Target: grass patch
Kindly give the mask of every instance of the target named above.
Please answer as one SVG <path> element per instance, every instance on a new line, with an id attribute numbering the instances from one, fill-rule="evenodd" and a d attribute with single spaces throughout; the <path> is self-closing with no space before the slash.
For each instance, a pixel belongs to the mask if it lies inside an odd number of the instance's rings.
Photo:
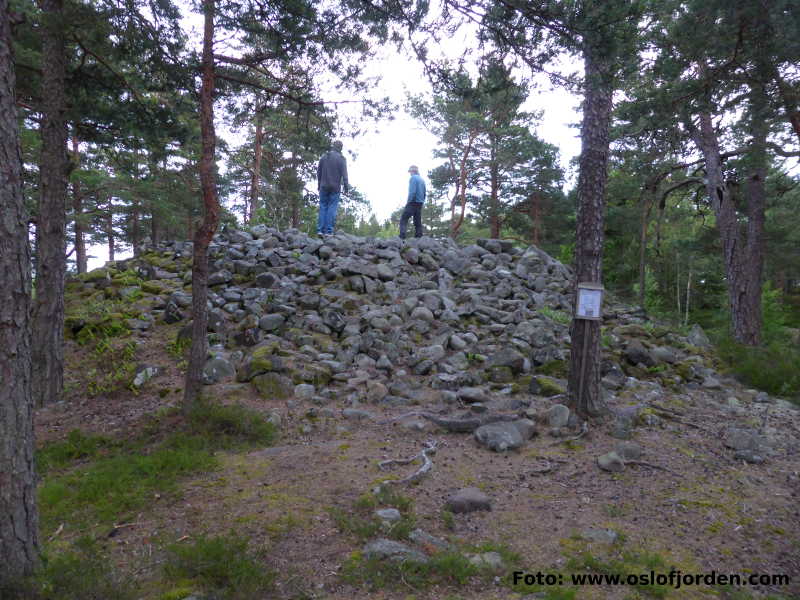
<path id="1" fill-rule="evenodd" d="M 209 441 L 212 446 L 225 449 L 271 445 L 277 437 L 277 430 L 273 423 L 266 421 L 262 415 L 257 412 L 240 405 L 224 405 L 201 400 L 188 414 L 189 431 L 194 435 L 201 436 Z"/>
<path id="2" fill-rule="evenodd" d="M 46 532 L 64 521 L 86 521 L 91 520 L 103 522 L 122 521 L 134 511 L 142 507 L 157 494 L 174 492 L 176 480 L 182 476 L 213 468 L 217 463 L 204 442 L 183 434 L 178 434 L 169 439 L 158 448 L 148 453 L 121 452 L 98 460 L 85 467 L 79 467 L 73 471 L 47 480 L 38 491 L 43 527 Z"/>
<path id="3" fill-rule="evenodd" d="M 187 352 L 191 345 L 191 337 L 182 337 L 177 334 L 174 340 L 166 345 L 166 347 L 168 354 L 177 360 L 181 360 L 186 358 Z"/>
<path id="4" fill-rule="evenodd" d="M 445 529 L 449 531 L 454 531 L 456 526 L 454 514 L 448 510 L 441 510 L 441 517 L 442 523 Z"/>
<path id="5" fill-rule="evenodd" d="M 94 541 L 88 537 L 82 537 L 77 540 L 70 550 L 56 555 L 44 554 L 41 565 L 35 574 L 10 588 L 0 588 L 0 598 L 7 600 L 133 600 L 138 597 L 132 581 L 121 578 L 102 557 Z"/>
<path id="6" fill-rule="evenodd" d="M 546 306 L 538 308 L 537 312 L 541 315 L 563 325 L 569 324 L 572 320 L 572 316 L 567 313 L 563 311 L 556 310 Z"/>
<path id="7" fill-rule="evenodd" d="M 480 569 L 474 565 L 462 554 L 454 552 L 444 552 L 436 554 L 425 563 L 410 561 L 395 561 L 365 556 L 360 552 L 354 552 L 342 566 L 341 577 L 343 581 L 352 585 L 367 585 L 372 589 L 392 588 L 401 585 L 415 589 L 422 589 L 435 585 L 465 585 L 472 576 L 480 575 Z"/>
<path id="8" fill-rule="evenodd" d="M 577 572 L 589 571 L 613 577 L 618 576 L 624 581 L 626 576 L 633 573 L 647 573 L 651 570 L 658 572 L 669 572 L 669 567 L 663 558 L 657 553 L 625 551 L 621 552 L 618 557 L 600 558 L 586 550 L 567 559 L 566 567 Z M 656 598 L 666 598 L 672 588 L 667 585 L 661 585 L 654 583 L 647 585 L 637 583 L 631 586 L 644 595 Z"/>
<path id="9" fill-rule="evenodd" d="M 68 472 L 47 478 L 38 491 L 44 531 L 48 531 L 65 522 L 86 524 L 120 522 L 161 494 L 175 493 L 178 478 L 215 468 L 218 463 L 213 454 L 215 450 L 268 445 L 276 438 L 276 429 L 258 413 L 242 406 L 227 406 L 201 403 L 188 414 L 187 420 L 175 422 L 176 415 L 169 415 L 145 428 L 144 436 L 129 442 L 114 444 L 75 432 L 70 434 L 66 441 L 53 444 L 42 451 L 46 464 L 66 464 L 73 459 L 83 457 L 96 459 Z M 101 453 L 101 448 L 108 448 L 106 455 Z"/>
<path id="10" fill-rule="evenodd" d="M 87 435 L 76 429 L 69 432 L 64 440 L 49 443 L 37 450 L 36 457 L 37 472 L 41 474 L 57 469 L 61 469 L 78 460 L 96 458 L 103 449 L 110 448 L 114 443 L 108 438 L 103 436 Z"/>
<path id="11" fill-rule="evenodd" d="M 271 590 L 274 574 L 266 570 L 261 556 L 250 551 L 246 540 L 232 533 L 226 536 L 208 537 L 202 536 L 189 544 L 174 544 L 167 547 L 167 558 L 164 568 L 165 575 L 171 579 L 181 581 L 182 585 L 188 580 L 203 588 L 207 592 L 215 593 L 229 600 L 249 600 Z"/>
<path id="12" fill-rule="evenodd" d="M 376 492 L 363 494 L 355 503 L 354 509 L 350 512 L 338 507 L 330 508 L 329 513 L 340 532 L 355 536 L 360 540 L 366 540 L 379 535 L 400 540 L 408 539 L 411 533 L 416 528 L 416 520 L 413 513 L 413 501 L 397 492 L 389 486 L 379 486 Z M 374 512 L 380 507 L 388 507 L 395 508 L 402 514 L 400 519 L 387 525 Z"/>

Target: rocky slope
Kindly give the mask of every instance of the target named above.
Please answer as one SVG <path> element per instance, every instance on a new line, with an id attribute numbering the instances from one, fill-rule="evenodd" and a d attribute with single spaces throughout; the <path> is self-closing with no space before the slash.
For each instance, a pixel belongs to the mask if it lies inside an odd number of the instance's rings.
<path id="1" fill-rule="evenodd" d="M 536 418 L 537 398 L 563 396 L 569 347 L 571 270 L 534 246 L 522 251 L 506 241 L 487 239 L 463 248 L 450 240 L 418 239 L 409 240 L 360 238 L 344 234 L 318 239 L 293 230 L 282 232 L 259 225 L 251 231 L 228 231 L 216 236 L 212 244 L 209 305 L 210 358 L 203 373 L 207 384 L 250 383 L 265 397 L 308 399 L 321 406 L 336 398 L 356 407 L 365 402 L 390 406 L 439 404 L 469 408 L 471 413 L 520 411 L 521 416 Z M 716 373 L 707 338 L 697 326 L 685 337 L 649 322 L 641 311 L 614 302 L 606 304 L 603 326 L 602 390 L 610 406 L 631 405 L 616 411 L 615 435 L 622 438 L 649 400 L 699 389 L 722 393 L 735 383 Z M 107 298 L 130 299 L 134 317 L 101 315 L 98 321 L 74 318 L 67 321 L 76 337 L 99 327 L 128 327 L 143 337 L 158 323 L 188 322 L 179 336 L 189 337 L 191 242 L 171 242 L 150 250 L 141 257 L 111 264 L 69 284 L 83 298 L 99 291 Z M 763 461 L 764 435 L 736 431 L 729 434 L 741 459 Z M 547 424 L 553 435 L 561 428 L 579 424 L 560 408 L 552 411 Z M 134 381 L 138 387 L 158 372 L 158 365 L 141 365 Z M 733 412 L 739 407 L 736 398 L 723 398 Z"/>
<path id="2" fill-rule="evenodd" d="M 622 494 L 638 495 L 643 521 L 687 505 L 697 520 L 677 518 L 685 532 L 711 518 L 700 491 L 711 480 L 710 467 L 723 479 L 735 478 L 741 497 L 756 496 L 761 484 L 740 473 L 743 464 L 752 469 L 769 469 L 770 484 L 781 486 L 780 498 L 764 505 L 777 529 L 792 520 L 791 494 L 797 494 L 797 430 L 799 420 L 794 404 L 744 388 L 721 373 L 702 329 L 695 328 L 686 337 L 652 322 L 640 311 L 608 299 L 604 308 L 602 388 L 611 415 L 600 424 L 583 425 L 564 405 L 571 311 L 572 270 L 533 246 L 522 251 L 501 239 L 460 248 L 450 240 L 365 239 L 341 234 L 318 239 L 293 230 L 283 232 L 261 226 L 218 234 L 211 247 L 210 355 L 204 371 L 210 395 L 222 399 L 259 397 L 284 429 L 288 445 L 282 458 L 291 463 L 292 444 L 358 446 L 364 453 L 375 452 L 377 443 L 385 458 L 410 455 L 426 447 L 425 457 L 438 450 L 429 438 L 444 432 L 472 435 L 450 436 L 433 467 L 418 475 L 409 467 L 414 483 L 432 476 L 436 492 L 416 491 L 420 506 L 431 512 L 446 509 L 459 514 L 494 506 L 494 519 L 531 518 L 516 495 L 536 486 L 507 484 L 510 467 L 573 489 L 559 510 L 592 536 L 603 516 L 586 514 L 588 494 L 624 504 L 612 482 L 611 487 L 598 491 L 600 470 L 667 474 L 670 480 L 643 479 Z M 68 282 L 68 327 L 78 342 L 121 334 L 136 341 L 138 360 L 145 360 L 124 376 L 134 389 L 169 395 L 169 386 L 161 383 L 172 367 L 163 362 L 166 354 L 145 351 L 174 329 L 178 339 L 169 346 L 180 356 L 181 340 L 188 340 L 191 280 L 191 242 L 172 242 L 150 249 L 139 257 L 114 263 Z M 371 476 L 358 461 L 327 457 L 317 485 L 355 478 L 368 488 Z M 418 553 L 424 543 L 374 541 L 364 547 L 365 554 Z M 797 550 L 748 558 L 765 568 L 788 569 L 798 564 Z M 724 556 L 714 566 L 751 567 Z M 482 521 L 466 529 L 486 535 L 488 524 Z M 477 477 L 493 499 L 469 485 Z M 556 527 L 560 515 L 535 517 Z M 568 477 L 556 478 L 574 461 L 576 469 Z M 509 461 L 502 467 L 492 461 L 498 454 Z M 105 302 L 114 308 L 98 311 L 92 308 Z M 748 529 L 749 540 L 765 534 Z M 743 542 L 725 538 L 726 548 Z M 467 467 L 480 475 L 460 474 Z M 576 455 L 564 455 L 561 450 L 575 449 Z"/>

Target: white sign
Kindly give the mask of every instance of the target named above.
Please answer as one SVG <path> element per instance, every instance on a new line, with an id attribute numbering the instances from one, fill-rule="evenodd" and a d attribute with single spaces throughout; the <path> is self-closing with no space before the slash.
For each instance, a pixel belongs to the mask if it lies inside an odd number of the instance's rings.
<path id="1" fill-rule="evenodd" d="M 577 304 L 575 318 L 580 319 L 598 320 L 602 318 L 601 310 L 602 306 L 603 288 L 595 284 L 581 283 L 578 286 Z"/>

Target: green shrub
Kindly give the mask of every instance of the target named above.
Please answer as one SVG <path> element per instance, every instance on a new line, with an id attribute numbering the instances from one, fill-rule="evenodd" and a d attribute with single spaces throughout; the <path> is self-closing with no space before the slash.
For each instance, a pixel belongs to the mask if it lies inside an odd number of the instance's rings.
<path id="1" fill-rule="evenodd" d="M 253 410 L 240 405 L 224 405 L 206 401 L 199 401 L 190 411 L 188 415 L 189 432 L 195 435 L 205 438 L 213 448 L 232 448 L 270 445 L 275 440 L 277 433 L 275 426 L 264 419 L 263 415 Z"/>
<path id="2" fill-rule="evenodd" d="M 727 336 L 717 340 L 717 350 L 719 355 L 734 375 L 746 384 L 774 395 L 786 396 L 797 400 L 800 395 L 800 350 L 786 342 L 777 340 L 768 343 L 764 346 L 756 347 L 740 345 Z"/>
<path id="3" fill-rule="evenodd" d="M 230 600 L 241 599 L 251 600 L 257 594 L 262 594 L 270 589 L 275 576 L 266 570 L 259 557 L 248 550 L 247 541 L 232 533 L 227 536 L 209 537 L 202 536 L 190 544 L 174 544 L 167 547 L 168 558 L 163 568 L 167 577 L 175 579 L 194 581 L 206 590 L 221 593 Z"/>

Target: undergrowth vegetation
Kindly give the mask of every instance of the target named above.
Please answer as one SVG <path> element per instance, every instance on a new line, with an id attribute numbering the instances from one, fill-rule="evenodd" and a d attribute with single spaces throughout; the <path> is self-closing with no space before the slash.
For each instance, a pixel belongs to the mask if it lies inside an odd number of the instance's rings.
<path id="1" fill-rule="evenodd" d="M 131 439 L 114 439 L 72 431 L 63 440 L 46 444 L 36 452 L 39 471 L 44 477 L 39 489 L 39 504 L 43 538 L 56 538 L 61 531 L 80 532 L 80 536 L 72 541 L 62 540 L 47 546 L 46 559 L 39 573 L 22 587 L 19 598 L 50 600 L 94 599 L 125 600 L 129 598 L 124 583 L 101 568 L 105 561 L 100 551 L 86 540 L 103 538 L 108 529 L 131 520 L 150 503 L 170 500 L 179 494 L 181 478 L 217 468 L 216 451 L 268 446 L 274 442 L 277 430 L 261 414 L 241 406 L 228 406 L 202 401 L 184 417 L 175 409 L 163 412 Z M 182 576 L 204 587 L 230 590 L 263 589 L 270 578 L 252 575 L 264 571 L 247 552 L 245 543 L 231 536 L 220 538 L 198 538 L 195 544 L 170 549 L 170 577 Z M 236 564 L 222 564 L 236 558 Z"/>
<path id="2" fill-rule="evenodd" d="M 713 334 L 719 356 L 725 363 L 729 371 L 744 383 L 774 395 L 789 397 L 796 402 L 800 401 L 800 336 L 798 328 L 800 324 L 789 306 L 781 301 L 779 291 L 766 288 L 762 294 L 763 340 L 762 345 L 755 347 L 742 345 L 733 340 L 726 326 L 727 322 L 719 323 Z M 728 315 L 723 311 L 719 319 L 729 319 Z"/>
<path id="3" fill-rule="evenodd" d="M 234 532 L 227 535 L 212 537 L 201 536 L 192 542 L 184 544 L 179 543 L 168 545 L 164 570 L 166 577 L 184 586 L 191 582 L 190 590 L 198 586 L 207 591 L 229 600 L 250 600 L 258 594 L 269 590 L 274 579 L 274 574 L 265 569 L 261 553 L 249 550 L 247 540 L 238 536 Z"/>

